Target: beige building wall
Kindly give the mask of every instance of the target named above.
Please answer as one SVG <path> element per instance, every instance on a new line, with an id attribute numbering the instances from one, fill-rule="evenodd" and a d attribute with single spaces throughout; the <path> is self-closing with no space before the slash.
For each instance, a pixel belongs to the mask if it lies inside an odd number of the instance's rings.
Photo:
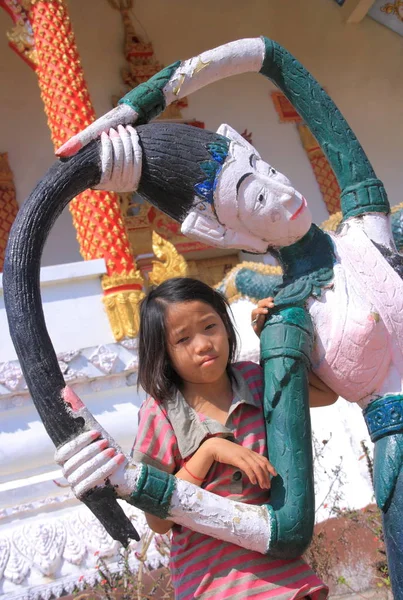
<path id="1" fill-rule="evenodd" d="M 367 17 L 358 25 L 345 25 L 340 8 L 331 0 L 212 0 L 135 0 L 138 34 L 152 40 L 158 60 L 165 65 L 234 39 L 263 34 L 276 40 L 296 56 L 329 92 L 360 140 L 379 177 L 384 181 L 392 204 L 403 202 L 401 164 L 403 153 L 403 38 Z M 184 116 L 204 121 L 207 128 L 214 129 L 223 121 L 242 131 L 246 129 L 253 133 L 253 142 L 267 160 L 290 177 L 294 184 L 308 199 L 316 222 L 321 223 L 328 215 L 294 124 L 279 124 L 270 96 L 274 86 L 258 74 L 248 74 L 219 82 L 191 96 Z M 6 34 L 12 23 L 5 11 L 0 11 L 0 151 L 9 153 L 9 161 L 15 177 L 18 202 L 22 202 L 53 161 L 53 152 L 34 73 L 7 47 Z M 119 71 L 125 62 L 122 50 L 123 34 L 119 13 L 113 10 L 106 0 L 67 0 L 92 100 L 98 115 L 110 109 L 110 96 L 123 92 Z M 65 211 L 51 234 L 44 255 L 44 265 L 80 260 L 69 212 Z"/>

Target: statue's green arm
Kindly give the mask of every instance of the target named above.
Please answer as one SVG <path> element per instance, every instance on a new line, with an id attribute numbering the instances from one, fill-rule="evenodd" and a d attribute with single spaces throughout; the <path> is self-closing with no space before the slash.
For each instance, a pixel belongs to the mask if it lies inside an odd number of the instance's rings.
<path id="1" fill-rule="evenodd" d="M 270 460 L 278 472 L 278 476 L 272 479 L 269 511 L 275 524 L 276 537 L 271 540 L 271 556 L 284 557 L 289 555 L 291 546 L 296 556 L 301 555 L 310 543 L 313 531 L 315 511 L 312 446 L 309 407 L 309 384 L 308 377 L 313 339 L 313 329 L 309 313 L 302 307 L 283 308 L 269 317 L 261 335 L 261 360 L 263 365 L 265 386 L 264 393 L 264 411 Z"/>
<path id="2" fill-rule="evenodd" d="M 275 83 L 290 101 L 310 128 L 327 157 L 334 171 L 341 189 L 341 204 L 344 218 L 374 212 L 389 213 L 389 204 L 385 190 L 381 181 L 377 179 L 373 169 L 360 143 L 337 107 L 313 76 L 304 68 L 302 64 L 283 47 L 266 37 L 238 40 L 205 52 L 189 60 L 176 62 L 161 71 L 148 81 L 136 87 L 121 99 L 120 103 L 131 107 L 138 116 L 136 123 L 145 123 L 162 112 L 168 104 L 209 84 L 232 75 L 248 72 L 259 72 Z"/>

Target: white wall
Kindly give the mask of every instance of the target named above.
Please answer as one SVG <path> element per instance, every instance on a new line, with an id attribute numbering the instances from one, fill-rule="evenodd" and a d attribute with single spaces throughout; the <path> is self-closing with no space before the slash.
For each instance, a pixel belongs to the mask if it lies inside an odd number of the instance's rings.
<path id="1" fill-rule="evenodd" d="M 59 361 L 67 361 L 74 375 L 69 383 L 99 421 L 118 441 L 125 451 L 129 452 L 136 433 L 138 408 L 144 398 L 144 392 L 136 390 L 137 375 L 133 362 L 137 360 L 137 350 L 131 351 L 115 342 L 102 301 L 101 277 L 106 271 L 103 259 L 41 268 L 41 292 L 46 324 L 56 353 L 75 353 L 77 357 L 59 356 Z M 53 460 L 54 447 L 29 396 L 22 379 L 13 389 L 6 381 L 12 378 L 6 372 L 15 365 L 16 356 L 8 331 L 2 286 L 2 276 L 0 275 L 0 436 L 0 517 L 2 507 L 25 502 L 28 497 L 33 498 L 35 494 L 45 496 L 57 492 L 66 493 L 56 489 L 52 480 L 61 476 Z M 94 362 L 93 355 L 95 351 L 102 362 L 102 352 L 111 353 L 104 363 Z M 21 481 L 28 477 L 34 480 Z M 14 377 L 18 378 L 19 374 L 14 372 Z"/>
<path id="2" fill-rule="evenodd" d="M 49 266 L 41 269 L 41 296 L 46 325 L 56 353 L 64 352 L 111 343 L 115 342 L 102 301 L 101 277 L 106 273 L 105 263 L 103 259 L 96 260 L 54 267 Z M 9 333 L 4 301 L 2 281 L 2 275 L 0 275 L 0 330 L 1 334 L 0 363 L 16 360 L 17 358 Z"/>
<path id="3" fill-rule="evenodd" d="M 136 15 L 144 28 L 137 26 L 138 33 L 144 36 L 144 30 L 153 43 L 158 60 L 166 65 L 180 58 L 186 58 L 206 49 L 234 39 L 263 34 L 281 43 L 299 59 L 326 88 L 345 116 L 362 143 L 378 175 L 385 183 L 392 205 L 402 201 L 401 157 L 403 153 L 403 38 L 368 18 L 358 25 L 344 25 L 338 5 L 330 0 L 289 0 L 280 2 L 273 0 L 206 0 L 199 2 L 184 0 L 137 0 L 135 4 Z M 291 178 L 297 187 L 309 200 L 316 222 L 325 220 L 327 213 L 309 163 L 293 124 L 279 124 L 269 93 L 274 87 L 261 76 L 250 74 L 216 83 L 192 96 L 185 117 L 203 119 L 209 129 L 215 128 L 222 122 L 228 122 L 241 131 L 246 128 L 253 133 L 253 142 L 266 158 Z M 1 114 L 0 151 L 8 151 L 17 186 L 18 202 L 22 201 L 53 160 L 52 149 L 34 73 L 6 47 L 5 33 L 12 23 L 5 12 L 0 11 L 0 108 Z M 121 91 L 120 70 L 125 63 L 122 50 L 123 34 L 119 15 L 105 0 L 70 0 L 68 4 L 85 73 L 97 115 L 110 109 L 110 96 Z M 78 249 L 70 217 L 67 210 L 56 225 L 45 250 L 44 265 L 79 260 Z"/>

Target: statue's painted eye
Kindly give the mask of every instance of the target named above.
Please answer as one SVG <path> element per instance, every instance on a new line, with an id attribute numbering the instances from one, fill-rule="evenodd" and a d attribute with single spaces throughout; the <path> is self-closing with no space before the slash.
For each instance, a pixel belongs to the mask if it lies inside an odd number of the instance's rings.
<path id="1" fill-rule="evenodd" d="M 253 211 L 258 211 L 263 207 L 265 206 L 266 202 L 266 198 L 264 194 L 263 189 L 260 193 L 255 196 Z"/>

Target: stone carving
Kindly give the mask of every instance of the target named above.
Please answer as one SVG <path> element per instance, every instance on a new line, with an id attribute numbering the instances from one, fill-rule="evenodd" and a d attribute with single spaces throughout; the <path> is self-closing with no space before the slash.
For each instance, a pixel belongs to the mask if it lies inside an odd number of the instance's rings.
<path id="1" fill-rule="evenodd" d="M 76 507 L 67 514 L 55 517 L 48 514 L 31 521 L 21 523 L 17 522 L 8 528 L 3 526 L 0 538 L 0 582 L 2 593 L 12 595 L 18 592 L 18 596 L 31 600 L 42 598 L 58 597 L 64 592 L 72 592 L 74 588 L 82 589 L 85 583 L 95 583 L 102 578 L 95 567 L 99 556 L 107 561 L 112 572 L 116 569 L 120 545 L 107 534 L 96 518 L 84 507 Z M 166 558 L 160 553 L 158 537 L 153 540 L 145 558 L 146 565 L 156 567 L 166 563 Z M 134 508 L 127 505 L 126 512 L 130 520 L 134 521 L 143 535 L 148 530 L 143 515 Z M 135 571 L 138 563 L 136 556 L 137 544 L 133 544 L 128 560 Z"/>
<path id="2" fill-rule="evenodd" d="M 81 350 L 74 350 L 70 351 L 68 351 L 57 353 L 57 357 L 59 361 L 59 365 L 61 362 L 68 364 L 79 356 L 81 352 Z"/>
<path id="3" fill-rule="evenodd" d="M 90 357 L 90 361 L 98 368 L 105 373 L 108 374 L 112 373 L 115 364 L 118 357 L 117 353 L 110 351 L 106 346 L 101 345 L 97 349 Z"/>
<path id="4" fill-rule="evenodd" d="M 136 338 L 127 338 L 122 340 L 121 339 L 120 343 L 123 347 L 129 350 L 137 350 L 138 346 L 138 339 Z"/>
<path id="5" fill-rule="evenodd" d="M 138 361 L 137 356 L 137 339 L 125 339 L 120 343 L 109 344 L 109 345 L 62 352 L 57 355 L 58 364 L 65 380 L 72 384 L 81 386 L 80 393 L 84 391 L 84 386 L 91 386 L 95 381 L 99 381 L 100 389 L 105 389 L 113 385 L 113 380 L 131 372 L 137 370 Z M 13 407 L 23 403 L 23 398 L 29 395 L 28 389 L 18 360 L 0 364 L 0 398 L 11 398 Z M 1 386 L 5 386 L 2 391 Z"/>
<path id="6" fill-rule="evenodd" d="M 0 383 L 4 385 L 11 391 L 15 391 L 20 390 L 24 388 L 24 380 L 22 372 L 18 364 L 11 362 L 7 362 L 0 365 Z"/>
<path id="7" fill-rule="evenodd" d="M 8 521 L 10 517 L 15 518 L 25 516 L 29 513 L 35 511 L 37 512 L 42 509 L 44 510 L 51 507 L 54 509 L 74 498 L 73 492 L 70 492 L 61 496 L 49 497 L 32 502 L 1 509 L 0 512 L 0 520 Z"/>
<path id="8" fill-rule="evenodd" d="M 152 270 L 149 276 L 150 282 L 153 285 L 158 285 L 167 279 L 174 277 L 182 277 L 186 276 L 188 271 L 186 261 L 182 255 L 177 251 L 174 245 L 160 236 L 153 230 L 152 237 L 152 245 L 155 256 L 159 259 L 158 261 L 154 260 Z"/>

